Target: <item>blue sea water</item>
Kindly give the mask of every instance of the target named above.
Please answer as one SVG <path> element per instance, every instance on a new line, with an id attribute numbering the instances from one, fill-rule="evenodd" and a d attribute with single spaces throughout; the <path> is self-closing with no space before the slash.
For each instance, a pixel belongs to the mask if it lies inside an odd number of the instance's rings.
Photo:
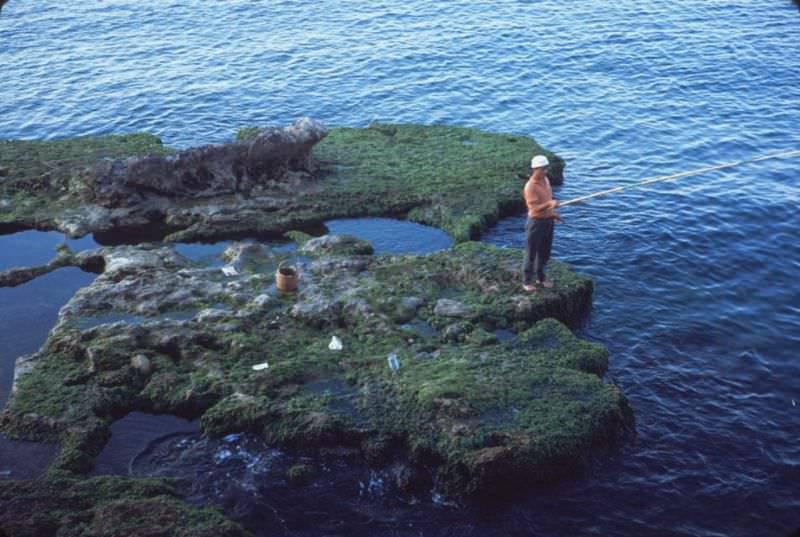
<path id="1" fill-rule="evenodd" d="M 411 222 L 385 218 L 355 218 L 351 219 L 337 219 L 324 222 L 329 233 L 353 235 L 360 239 L 369 241 L 372 245 L 376 254 L 404 254 L 409 253 L 424 254 L 436 252 L 449 248 L 452 244 L 452 239 L 444 232 L 438 229 Z"/>
<path id="2" fill-rule="evenodd" d="M 228 140 L 239 126 L 283 124 L 308 114 L 332 126 L 364 126 L 372 121 L 442 123 L 530 135 L 567 159 L 562 199 L 656 175 L 800 147 L 800 12 L 789 0 L 682 0 L 678 2 L 607 1 L 559 2 L 548 0 L 431 3 L 417 0 L 362 2 L 222 1 L 146 2 L 119 0 L 72 2 L 11 0 L 0 16 L 0 138 L 53 138 L 113 132 L 149 131 L 178 147 Z M 616 458 L 600 461 L 590 476 L 532 492 L 521 500 L 486 513 L 414 507 L 371 523 L 341 521 L 340 535 L 567 535 L 784 536 L 800 525 L 800 297 L 800 198 L 799 159 L 769 161 L 635 190 L 563 210 L 565 224 L 557 229 L 554 255 L 593 276 L 597 286 L 592 313 L 578 332 L 607 344 L 611 352 L 610 375 L 625 391 L 637 415 L 637 435 Z M 503 221 L 483 239 L 496 244 L 521 247 L 522 216 Z M 30 346 L 37 347 L 52 315 L 30 317 Z M 13 265 L 14 250 L 3 250 L 0 259 Z M 11 335 L 0 328 L 0 345 Z"/>

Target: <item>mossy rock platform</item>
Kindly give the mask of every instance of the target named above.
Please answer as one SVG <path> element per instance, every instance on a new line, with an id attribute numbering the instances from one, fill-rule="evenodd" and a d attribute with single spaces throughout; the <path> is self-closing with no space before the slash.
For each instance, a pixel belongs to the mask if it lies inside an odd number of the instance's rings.
<path id="1" fill-rule="evenodd" d="M 559 185 L 563 176 L 564 161 L 526 136 L 488 133 L 462 127 L 378 124 L 362 129 L 336 128 L 312 148 L 311 157 L 315 166 L 314 179 L 294 182 L 266 181 L 263 188 L 254 194 L 167 200 L 133 206 L 107 208 L 85 199 L 87 177 L 92 167 L 102 160 L 173 154 L 177 151 L 163 146 L 158 138 L 145 134 L 77 138 L 58 141 L 0 141 L 0 232 L 30 228 L 59 230 L 76 237 L 93 231 L 108 242 L 123 241 L 134 233 L 151 237 L 171 234 L 173 240 L 211 240 L 235 236 L 278 236 L 293 229 L 313 227 L 328 219 L 355 216 L 403 215 L 416 222 L 433 225 L 449 232 L 456 242 L 474 239 L 501 216 L 521 210 L 522 181 L 528 174 L 531 155 L 542 152 L 551 159 L 550 181 Z M 245 140 L 259 132 L 255 129 L 243 129 L 238 140 Z"/>
<path id="2" fill-rule="evenodd" d="M 46 480 L 0 482 L 0 534 L 12 537 L 90 537 L 95 536 L 120 537 L 137 536 L 160 537 L 245 537 L 250 534 L 217 509 L 192 507 L 178 497 L 173 485 L 166 480 L 125 478 L 108 476 L 84 479 L 70 478 L 57 478 Z"/>
<path id="3" fill-rule="evenodd" d="M 355 448 L 377 466 L 399 456 L 429 473 L 438 490 L 453 496 L 478 496 L 518 480 L 548 480 L 571 472 L 597 450 L 612 445 L 632 418 L 624 396 L 601 378 L 608 366 L 605 348 L 576 338 L 562 323 L 576 320 L 590 306 L 592 282 L 554 261 L 551 271 L 555 287 L 529 295 L 520 290 L 519 253 L 469 241 L 442 253 L 420 256 L 339 255 L 329 248 L 321 258 L 306 258 L 300 292 L 283 295 L 274 290 L 274 270 L 284 255 L 259 244 L 248 247 L 265 250 L 233 277 L 215 267 L 197 266 L 168 247 L 107 247 L 93 254 L 103 257 L 106 271 L 62 308 L 60 319 L 40 353 L 20 359 L 14 392 L 2 419 L 2 431 L 15 436 L 61 442 L 62 448 L 50 474 L 84 474 L 108 438 L 111 420 L 135 410 L 199 417 L 207 435 L 245 431 L 259 434 L 270 443 L 283 448 L 313 450 L 333 445 Z M 90 322 L 110 313 L 140 316 L 135 322 Z M 190 319 L 173 321 L 160 313 L 177 310 L 188 311 Z M 501 342 L 495 333 L 498 328 L 516 332 L 514 339 Z M 333 335 L 343 341 L 341 351 L 328 348 Z"/>
<path id="4" fill-rule="evenodd" d="M 111 423 L 132 411 L 173 414 L 199 420 L 204 434 L 215 437 L 246 431 L 272 446 L 312 457 L 325 450 L 346 450 L 376 468 L 403 465 L 410 494 L 437 492 L 447 497 L 474 500 L 516 493 L 522 484 L 551 481 L 581 470 L 597 455 L 615 447 L 634 419 L 623 393 L 604 378 L 609 359 L 604 347 L 576 338 L 566 326 L 579 320 L 591 308 L 592 281 L 553 260 L 548 271 L 556 286 L 527 294 L 521 288 L 521 252 L 469 241 L 501 215 L 521 209 L 520 191 L 531 153 L 544 152 L 552 158 L 557 178 L 563 163 L 528 138 L 440 126 L 378 125 L 365 129 L 334 129 L 312 151 L 323 173 L 312 183 L 265 198 L 180 203 L 165 213 L 107 213 L 78 199 L 84 169 L 99 157 L 170 153 L 156 138 L 140 135 L 48 142 L 0 142 L 0 232 L 33 227 L 73 232 L 129 232 L 131 222 L 149 222 L 170 234 L 165 241 L 135 246 L 111 246 L 75 255 L 63 250 L 47 267 L 29 269 L 31 278 L 56 266 L 75 265 L 100 273 L 92 284 L 80 290 L 60 311 L 58 323 L 38 352 L 18 359 L 12 396 L 0 419 L 0 432 L 12 437 L 58 443 L 60 452 L 44 477 L 36 482 L 0 481 L 0 528 L 63 535 L 119 534 L 111 526 L 152 528 L 150 535 L 239 535 L 245 532 L 216 511 L 183 504 L 169 482 L 118 477 L 89 478 L 95 459 L 109 440 Z M 375 256 L 363 241 L 330 236 L 314 239 L 300 231 L 332 217 L 397 214 L 450 231 L 457 245 L 432 255 Z M 170 240 L 283 236 L 299 244 L 295 252 L 246 241 L 230 244 L 218 263 L 202 264 L 179 255 Z M 275 268 L 286 259 L 298 264 L 301 276 L 298 292 L 280 294 L 275 287 Z M 293 486 L 314 486 L 315 473 L 293 469 Z"/>

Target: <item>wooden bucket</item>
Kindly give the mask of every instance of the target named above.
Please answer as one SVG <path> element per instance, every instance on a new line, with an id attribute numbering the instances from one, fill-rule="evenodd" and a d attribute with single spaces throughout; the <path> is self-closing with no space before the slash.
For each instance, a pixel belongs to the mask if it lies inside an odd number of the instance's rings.
<path id="1" fill-rule="evenodd" d="M 283 261 L 278 266 L 276 273 L 276 286 L 279 292 L 291 292 L 297 289 L 299 281 L 299 272 L 296 266 L 288 263 L 287 261 Z"/>

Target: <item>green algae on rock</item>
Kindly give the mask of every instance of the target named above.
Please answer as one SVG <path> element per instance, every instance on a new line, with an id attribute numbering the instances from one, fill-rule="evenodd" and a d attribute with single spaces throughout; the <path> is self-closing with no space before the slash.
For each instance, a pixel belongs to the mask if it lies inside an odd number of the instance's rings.
<path id="1" fill-rule="evenodd" d="M 0 167 L 4 172 L 0 179 L 0 233 L 25 228 L 58 229 L 58 217 L 77 210 L 81 204 L 78 192 L 84 187 L 81 175 L 85 169 L 94 165 L 102 159 L 112 159 L 148 155 L 168 155 L 173 151 L 163 146 L 160 139 L 150 134 L 138 133 L 137 134 L 90 136 L 48 141 L 32 140 L 0 140 Z"/>
<path id="2" fill-rule="evenodd" d="M 229 520 L 218 509 L 193 507 L 182 501 L 169 481 L 154 479 L 136 479 L 121 477 L 96 477 L 89 479 L 63 478 L 32 481 L 0 481 L 0 535 L 4 531 L 15 537 L 39 537 L 45 535 L 57 535 L 61 537 L 88 537 L 98 535 L 126 537 L 130 535 L 204 537 L 245 537 L 250 534 L 237 524 Z"/>
<path id="3" fill-rule="evenodd" d="M 378 256 L 321 249 L 309 251 L 299 292 L 291 296 L 276 294 L 272 274 L 283 253 L 264 259 L 257 269 L 229 276 L 212 267 L 195 266 L 168 247 L 106 247 L 92 254 L 104 257 L 105 272 L 61 309 L 60 320 L 40 352 L 20 360 L 14 391 L 0 422 L 6 434 L 61 442 L 61 453 L 49 473 L 55 477 L 86 473 L 108 437 L 111 420 L 135 410 L 199 417 L 206 435 L 248 431 L 286 449 L 313 450 L 339 446 L 359 450 L 373 465 L 385 464 L 390 458 L 403 457 L 416 473 L 427 472 L 441 491 L 453 496 L 478 496 L 517 479 L 548 480 L 570 472 L 598 450 L 612 445 L 633 417 L 622 393 L 599 377 L 607 370 L 605 349 L 577 339 L 560 323 L 573 321 L 590 306 L 592 282 L 555 261 L 551 271 L 557 286 L 532 296 L 519 292 L 519 252 L 466 242 L 450 250 L 425 256 Z M 109 310 L 146 316 L 147 322 L 104 324 L 82 330 L 80 320 Z M 161 317 L 161 313 L 178 309 L 197 312 L 192 318 L 178 321 Z M 512 329 L 519 334 L 513 342 L 499 342 L 492 330 Z M 327 346 L 333 334 L 340 336 L 344 347 L 337 352 Z M 149 368 L 134 368 L 134 357 L 147 357 Z M 251 366 L 265 362 L 270 367 L 255 372 Z"/>
<path id="4" fill-rule="evenodd" d="M 43 528 L 76 517 L 76 536 L 107 531 L 103 518 L 121 523 L 150 510 L 163 520 L 166 535 L 178 527 L 238 536 L 239 528 L 179 502 L 162 482 L 146 493 L 119 494 L 86 475 L 109 438 L 111 421 L 135 410 L 199 418 L 205 435 L 252 432 L 270 444 L 314 456 L 329 448 L 360 454 L 371 465 L 397 468 L 398 487 L 408 492 L 434 490 L 456 498 L 509 492 L 517 482 L 550 480 L 577 470 L 596 453 L 614 445 L 633 418 L 624 396 L 612 384 L 601 381 L 609 363 L 603 347 L 576 339 L 566 327 L 590 308 L 593 282 L 555 261 L 550 268 L 556 287 L 531 295 L 520 292 L 520 252 L 468 242 L 501 215 L 522 208 L 520 191 L 531 153 L 544 152 L 553 161 L 554 183 L 560 179 L 563 162 L 528 138 L 446 126 L 374 125 L 366 129 L 334 129 L 308 153 L 273 167 L 258 156 L 255 169 L 242 170 L 252 185 L 238 192 L 239 175 L 211 178 L 206 171 L 237 172 L 236 162 L 251 162 L 278 132 L 256 129 L 242 134 L 236 147 L 191 149 L 165 161 L 146 155 L 175 153 L 147 135 L 77 141 L 0 143 L 0 232 L 29 227 L 61 230 L 70 234 L 127 232 L 140 226 L 156 226 L 176 240 L 288 235 L 296 244 L 303 277 L 297 294 L 276 293 L 273 274 L 288 253 L 249 243 L 229 244 L 222 257 L 229 271 L 185 259 L 170 244 L 109 247 L 81 253 L 60 252 L 49 265 L 3 273 L 2 284 L 12 285 L 66 264 L 102 273 L 65 306 L 41 351 L 18 359 L 11 399 L 0 417 L 0 429 L 13 436 L 59 443 L 60 452 L 44 480 L 34 485 L 15 481 L 0 488 L 3 507 L 14 494 L 35 500 L 56 487 L 54 518 L 42 517 Z M 450 250 L 424 256 L 373 256 L 370 243 L 331 235 L 316 239 L 301 231 L 333 217 L 397 214 L 445 229 L 459 244 Z M 189 178 L 206 185 L 197 192 L 139 194 L 129 183 L 131 168 L 151 170 L 198 161 Z M 288 477 L 299 487 L 314 481 L 313 466 L 294 468 Z M 146 482 L 120 478 L 108 482 L 147 488 Z M 224 165 L 208 168 L 202 163 L 222 155 Z M 511 341 L 498 340 L 497 330 L 517 334 Z M 328 347 L 333 335 L 343 341 L 341 350 Z M 31 168 L 25 159 L 58 166 Z M 86 499 L 94 484 L 99 493 Z"/>
<path id="5" fill-rule="evenodd" d="M 551 161 L 550 178 L 554 185 L 562 184 L 564 160 L 542 148 L 533 140 L 524 136 L 489 133 L 468 128 L 438 125 L 434 126 L 375 124 L 366 129 L 352 128 L 333 129 L 327 138 L 315 147 L 314 155 L 322 164 L 329 193 L 341 197 L 343 201 L 365 199 L 397 203 L 404 199 L 413 208 L 408 216 L 411 220 L 441 228 L 446 231 L 458 242 L 476 238 L 502 215 L 522 209 L 520 176 L 528 176 L 530 157 L 536 154 L 546 154 Z M 350 215 L 360 215 L 355 207 Z"/>
<path id="6" fill-rule="evenodd" d="M 317 472 L 314 467 L 306 464 L 296 464 L 289 468 L 286 473 L 288 481 L 293 484 L 300 485 L 309 484 Z"/>
<path id="7" fill-rule="evenodd" d="M 564 161 L 526 136 L 489 133 L 455 126 L 375 125 L 362 129 L 338 128 L 327 131 L 307 117 L 284 129 L 244 129 L 234 143 L 196 148 L 178 152 L 162 146 L 157 138 L 145 134 L 71 139 L 59 141 L 0 141 L 0 166 L 8 176 L 0 178 L 0 232 L 26 228 L 57 229 L 75 237 L 94 231 L 113 243 L 113 234 L 140 232 L 144 228 L 175 241 L 204 240 L 250 236 L 280 237 L 285 232 L 317 225 L 329 219 L 358 216 L 405 215 L 411 220 L 440 227 L 460 242 L 475 238 L 502 215 L 523 209 L 520 192 L 532 153 L 544 153 L 550 160 L 553 184 L 561 183 Z"/>

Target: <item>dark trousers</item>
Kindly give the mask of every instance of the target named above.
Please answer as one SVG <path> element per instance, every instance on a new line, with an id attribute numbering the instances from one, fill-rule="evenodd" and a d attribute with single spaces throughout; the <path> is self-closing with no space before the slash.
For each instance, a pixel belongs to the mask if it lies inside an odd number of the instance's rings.
<path id="1" fill-rule="evenodd" d="M 534 272 L 537 280 L 541 282 L 545 281 L 545 273 L 544 268 L 550 258 L 554 233 L 554 221 L 552 218 L 540 219 L 534 219 L 528 218 L 526 225 L 526 248 L 524 256 L 523 271 L 523 283 L 527 285 L 532 283 Z"/>

